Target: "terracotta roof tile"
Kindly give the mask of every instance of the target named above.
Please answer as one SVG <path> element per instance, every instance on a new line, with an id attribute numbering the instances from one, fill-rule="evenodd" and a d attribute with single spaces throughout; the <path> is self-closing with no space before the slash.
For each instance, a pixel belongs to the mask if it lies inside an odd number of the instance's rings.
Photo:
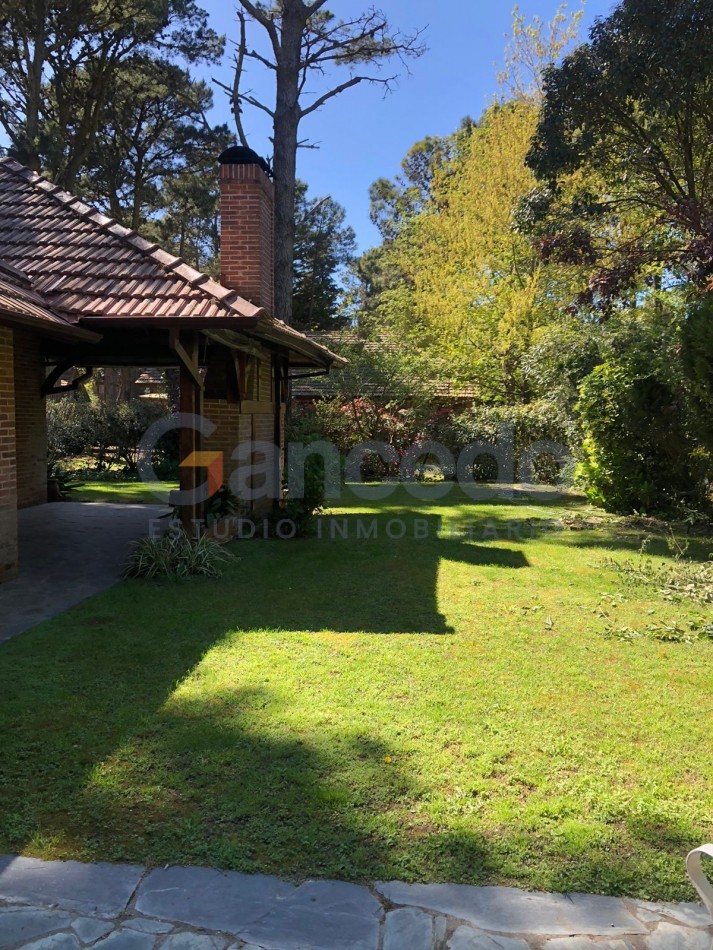
<path id="1" fill-rule="evenodd" d="M 241 321 L 260 322 L 254 332 L 258 337 L 290 348 L 318 365 L 343 364 L 342 359 L 240 296 L 237 292 L 218 283 L 162 249 L 13 160 L 0 157 L 0 256 L 11 266 L 25 273 L 49 312 L 59 310 L 71 324 L 92 317 L 130 318 L 145 317 L 175 319 L 186 317 L 227 319 L 239 329 Z"/>
<path id="2" fill-rule="evenodd" d="M 144 316 L 178 317 L 189 314 L 196 317 L 256 318 L 265 312 L 149 241 L 10 159 L 0 159 L 0 252 L 8 263 L 28 274 L 36 291 L 46 297 L 52 306 L 71 313 L 75 319 L 96 315 L 121 317 Z"/>
<path id="3" fill-rule="evenodd" d="M 81 333 L 68 323 L 62 315 L 48 308 L 42 297 L 34 291 L 27 276 L 0 259 L 0 322 L 4 316 L 12 322 L 16 320 L 25 324 L 33 324 L 45 329 L 52 335 L 59 333 L 63 335 Z"/>

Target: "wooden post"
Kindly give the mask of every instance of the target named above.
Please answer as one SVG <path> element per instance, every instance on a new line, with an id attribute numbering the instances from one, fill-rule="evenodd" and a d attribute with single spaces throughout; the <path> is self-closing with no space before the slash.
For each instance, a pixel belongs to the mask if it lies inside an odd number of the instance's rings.
<path id="1" fill-rule="evenodd" d="M 198 333 L 177 334 L 174 330 L 171 337 L 171 346 L 179 357 L 180 379 L 179 409 L 182 414 L 202 416 L 203 407 L 203 384 L 199 373 L 198 352 Z M 180 434 L 179 449 L 181 461 L 202 449 L 202 434 L 191 428 L 182 428 Z M 182 506 L 180 514 L 183 527 L 189 537 L 194 538 L 196 529 L 196 522 L 200 520 L 204 511 L 204 505 L 194 500 L 191 504 Z M 194 493 L 199 483 L 199 473 L 195 467 L 180 467 L 180 490 Z"/>

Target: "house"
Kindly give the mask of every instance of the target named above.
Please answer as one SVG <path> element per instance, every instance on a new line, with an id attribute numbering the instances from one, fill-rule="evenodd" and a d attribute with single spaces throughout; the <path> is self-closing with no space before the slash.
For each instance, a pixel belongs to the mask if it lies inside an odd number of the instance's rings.
<path id="1" fill-rule="evenodd" d="M 348 391 L 350 396 L 357 396 L 382 402 L 388 398 L 389 382 L 388 373 L 381 375 L 371 363 L 376 357 L 387 357 L 398 350 L 398 345 L 392 335 L 381 333 L 365 337 L 350 329 L 331 331 L 315 331 L 305 334 L 313 341 L 347 357 L 354 365 L 355 372 L 342 380 L 338 380 L 324 373 L 312 373 L 304 375 L 291 386 L 291 400 L 297 409 L 309 411 L 321 400 L 331 399 Z M 462 410 L 471 406 L 479 394 L 474 387 L 433 379 L 427 387 L 436 406 L 445 409 Z"/>
<path id="2" fill-rule="evenodd" d="M 275 317 L 273 302 L 273 185 L 266 166 L 254 152 L 236 146 L 220 155 L 221 225 L 221 280 L 220 284 L 9 158 L 0 159 L 0 580 L 11 578 L 17 571 L 17 510 L 47 502 L 45 397 L 74 387 L 97 367 L 178 368 L 180 375 L 180 412 L 205 416 L 216 428 L 207 439 L 189 427 L 181 430 L 181 455 L 184 460 L 197 451 L 222 451 L 229 460 L 238 442 L 263 441 L 283 447 L 288 380 L 305 373 L 326 373 L 345 361 Z M 203 482 L 206 474 L 198 469 L 182 468 L 181 487 L 188 490 Z M 196 502 L 182 511 L 186 523 L 201 515 Z"/>

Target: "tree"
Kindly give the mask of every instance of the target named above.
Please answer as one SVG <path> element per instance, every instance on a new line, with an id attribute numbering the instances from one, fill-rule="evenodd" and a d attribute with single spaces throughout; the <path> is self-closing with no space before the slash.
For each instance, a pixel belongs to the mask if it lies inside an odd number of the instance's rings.
<path id="1" fill-rule="evenodd" d="M 100 0 L 91 4 L 83 0 L 0 0 L 0 125 L 10 140 L 12 154 L 33 169 L 47 173 L 56 183 L 69 190 L 73 188 L 106 118 L 106 109 L 121 73 L 136 57 L 183 58 L 188 62 L 215 62 L 221 54 L 224 41 L 207 27 L 207 14 L 192 0 Z"/>
<path id="2" fill-rule="evenodd" d="M 212 103 L 212 92 L 205 83 L 193 81 L 187 71 L 175 65 L 150 57 L 134 57 L 116 76 L 111 99 L 106 104 L 101 128 L 96 135 L 87 160 L 88 170 L 82 181 L 82 192 L 107 208 L 112 216 L 134 230 L 142 229 L 164 204 L 164 190 L 176 191 L 175 183 L 184 170 L 196 171 L 201 189 L 207 185 L 198 173 L 208 160 L 214 166 L 216 156 L 229 140 L 227 126 L 212 128 L 204 118 Z"/>
<path id="3" fill-rule="evenodd" d="M 701 287 L 713 288 L 713 0 L 623 0 L 610 17 L 596 21 L 588 42 L 545 73 L 545 96 L 527 163 L 542 183 L 529 200 L 530 224 L 547 259 L 567 254 L 600 266 L 580 304 L 608 303 L 632 291 L 641 277 L 660 283 L 665 268 Z M 600 178 L 600 188 L 582 192 L 563 202 L 559 188 L 562 178 L 585 171 Z M 624 218 L 628 222 L 613 242 L 612 231 Z"/>
<path id="4" fill-rule="evenodd" d="M 466 146 L 475 124 L 470 117 L 464 119 L 458 132 L 446 137 L 430 136 L 413 146 L 402 162 L 402 173 L 392 180 L 384 178 L 378 180 L 370 187 L 370 217 L 386 241 L 394 239 L 405 224 L 427 208 L 434 198 L 434 182 L 437 175 L 446 173 L 449 167 L 454 167 Z"/>
<path id="5" fill-rule="evenodd" d="M 525 355 L 544 327 L 557 318 L 563 301 L 580 279 L 580 273 L 563 267 L 544 268 L 529 239 L 513 230 L 513 211 L 536 182 L 525 161 L 537 120 L 540 82 L 545 67 L 574 41 L 581 14 L 566 15 L 560 10 L 550 24 L 526 25 L 518 13 L 515 18 L 516 53 L 508 54 L 508 67 L 501 77 L 501 91 L 477 123 L 467 120 L 452 137 L 422 141 L 406 156 L 401 175 L 393 182 L 379 182 L 373 192 L 372 216 L 384 233 L 384 246 L 360 264 L 361 295 L 376 291 L 377 301 L 366 301 L 369 320 L 395 329 L 402 345 L 430 353 L 431 380 L 455 381 L 477 391 L 482 401 L 526 402 L 535 396 L 524 366 Z M 526 83 L 514 65 L 522 59 L 537 75 Z"/>
<path id="6" fill-rule="evenodd" d="M 293 301 L 293 326 L 303 330 L 334 329 L 345 324 L 345 318 L 338 315 L 337 311 L 343 292 L 339 282 L 339 274 L 353 259 L 357 241 L 353 229 L 345 225 L 346 211 L 330 197 L 308 199 L 306 184 L 298 181 L 295 252 L 295 277 Z"/>
<path id="7" fill-rule="evenodd" d="M 297 147 L 308 144 L 299 138 L 301 123 L 333 98 L 364 82 L 378 84 L 388 91 L 396 75 L 382 76 L 369 70 L 395 59 L 402 60 L 424 53 L 420 31 L 405 35 L 393 29 L 384 13 L 373 8 L 350 19 L 337 19 L 326 7 L 327 0 L 273 0 L 269 3 L 239 0 L 238 18 L 240 27 L 233 86 L 228 89 L 241 143 L 248 146 L 243 117 L 245 106 L 251 106 L 269 115 L 273 128 L 273 166 L 275 178 L 275 305 L 277 314 L 289 323 L 292 310 L 296 193 Z M 264 103 L 244 88 L 246 61 L 256 62 L 274 73 L 275 103 Z M 270 51 L 268 56 L 249 46 L 247 40 L 247 23 L 257 24 L 266 33 Z M 323 79 L 333 67 L 348 70 L 348 78 L 310 97 L 310 84 L 324 85 Z"/>
<path id="8" fill-rule="evenodd" d="M 219 184 L 215 171 L 215 156 L 231 142 L 232 138 L 226 128 L 224 137 L 217 150 L 213 148 L 189 151 L 182 169 L 165 180 L 160 196 L 161 209 L 156 219 L 150 223 L 146 230 L 154 235 L 160 246 L 174 253 L 199 270 L 210 274 L 218 280 L 220 271 L 219 255 L 220 251 L 220 197 Z"/>

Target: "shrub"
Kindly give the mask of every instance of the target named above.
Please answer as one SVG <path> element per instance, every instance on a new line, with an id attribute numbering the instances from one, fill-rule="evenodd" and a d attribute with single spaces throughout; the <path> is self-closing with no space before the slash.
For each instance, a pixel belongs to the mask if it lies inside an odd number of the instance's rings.
<path id="1" fill-rule="evenodd" d="M 50 399 L 47 403 L 48 460 L 51 466 L 61 460 L 85 455 L 92 451 L 96 438 L 96 409 L 90 402 L 71 396 L 65 396 L 59 399 Z"/>
<path id="2" fill-rule="evenodd" d="M 233 557 L 213 540 L 204 536 L 197 540 L 191 539 L 182 532 L 169 533 L 160 538 L 145 538 L 139 542 L 129 556 L 124 573 L 126 578 L 158 578 L 162 577 L 181 579 L 193 576 L 216 577 L 222 576 L 221 564 Z"/>
<path id="3" fill-rule="evenodd" d="M 99 429 L 100 449 L 124 467 L 126 473 L 133 474 L 137 471 L 139 443 L 148 428 L 156 421 L 166 415 L 166 411 L 162 408 L 140 400 L 132 400 L 127 402 L 100 408 L 101 418 Z"/>
<path id="4" fill-rule="evenodd" d="M 316 516 L 325 508 L 325 478 L 324 461 L 320 456 L 310 455 L 305 459 L 304 470 L 304 490 L 302 498 L 293 498 L 289 497 L 284 505 L 275 509 L 271 514 L 268 519 L 272 534 L 276 536 L 278 525 L 282 522 L 290 522 L 295 526 L 294 537 L 305 537 L 314 534 Z"/>
<path id="5" fill-rule="evenodd" d="M 84 483 L 76 478 L 76 473 L 70 472 L 60 462 L 48 462 L 47 468 L 48 490 L 48 501 L 59 501 L 68 499 L 75 492 L 82 488 Z"/>
<path id="6" fill-rule="evenodd" d="M 93 454 L 95 467 L 101 471 L 113 464 L 121 465 L 124 474 L 135 475 L 137 468 L 139 442 L 151 424 L 167 414 L 164 408 L 139 400 L 135 400 L 111 406 L 91 403 L 78 397 L 65 396 L 61 399 L 48 402 L 48 450 L 50 462 Z M 159 477 L 168 480 L 178 477 L 178 432 L 171 432 L 161 440 L 155 454 L 155 467 Z"/>
<path id="7" fill-rule="evenodd" d="M 583 384 L 577 409 L 584 433 L 584 460 L 580 467 L 580 476 L 589 499 L 608 510 L 623 513 L 634 511 L 668 511 L 685 501 L 689 504 L 702 503 L 706 493 L 705 473 L 707 464 L 688 432 L 683 395 L 664 367 L 653 359 L 650 350 L 643 346 L 631 347 L 624 355 L 612 357 L 596 368 Z"/>
<path id="8" fill-rule="evenodd" d="M 237 515 L 243 513 L 243 507 L 241 501 L 227 486 L 223 485 L 206 503 L 205 519 L 206 527 L 211 527 L 225 518 Z"/>
<path id="9" fill-rule="evenodd" d="M 707 451 L 713 454 L 713 299 L 706 299 L 690 309 L 683 322 L 682 335 L 682 361 L 691 418 L 692 427 Z"/>
<path id="10" fill-rule="evenodd" d="M 513 437 L 514 465 L 518 460 L 522 462 L 528 449 L 538 443 L 549 442 L 573 452 L 577 441 L 576 428 L 571 419 L 549 403 L 540 402 L 525 405 L 503 406 L 474 406 L 459 413 L 439 413 L 430 425 L 430 437 L 444 445 L 457 457 L 466 447 L 478 443 L 501 443 L 503 430 L 510 431 Z M 560 463 L 553 453 L 544 453 L 534 458 L 533 475 L 536 482 L 552 484 L 562 475 Z M 476 460 L 473 470 L 475 480 L 492 481 L 497 480 L 498 468 L 495 457 L 486 453 Z M 523 465 L 520 472 L 515 471 L 516 477 L 524 477 Z"/>

